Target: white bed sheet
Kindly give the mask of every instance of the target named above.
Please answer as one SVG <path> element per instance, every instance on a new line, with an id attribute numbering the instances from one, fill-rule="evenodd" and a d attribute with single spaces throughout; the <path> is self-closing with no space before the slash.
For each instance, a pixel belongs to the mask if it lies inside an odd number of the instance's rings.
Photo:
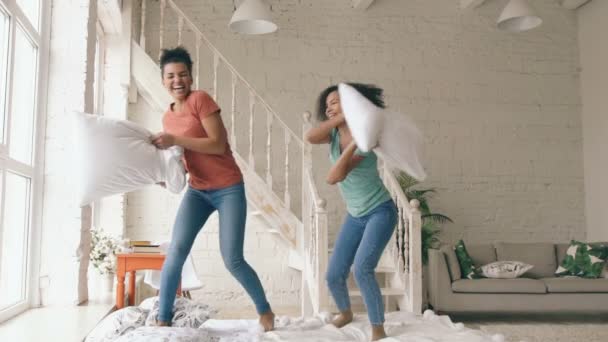
<path id="1" fill-rule="evenodd" d="M 248 342 L 280 341 L 299 342 L 305 341 L 326 342 L 340 341 L 365 342 L 370 341 L 371 331 L 367 315 L 357 314 L 353 322 L 340 329 L 330 324 L 331 314 L 327 313 L 308 318 L 292 318 L 284 315 L 275 319 L 275 331 L 264 333 L 257 319 L 243 320 L 209 319 L 216 311 L 204 303 L 178 297 L 174 305 L 173 327 L 155 327 L 154 320 L 158 307 L 158 296 L 144 300 L 138 307 L 127 307 L 113 313 L 104 319 L 86 338 L 86 342 Z M 450 342 L 504 342 L 503 335 L 490 335 L 481 331 L 467 328 L 462 323 L 453 323 L 448 316 L 439 316 L 428 309 L 422 316 L 404 312 L 392 312 L 386 314 L 385 328 L 389 337 L 382 341 L 435 342 L 439 341 Z"/>
<path id="2" fill-rule="evenodd" d="M 354 321 L 340 330 L 329 324 L 329 319 L 326 315 L 320 317 L 304 319 L 299 318 L 279 317 L 276 322 L 276 330 L 264 334 L 256 320 L 223 320 L 211 319 L 207 321 L 200 327 L 221 342 L 283 341 L 298 342 L 304 341 L 327 342 L 339 341 L 364 342 L 370 341 L 371 331 L 367 315 L 356 315 Z M 490 335 L 480 331 L 467 328 L 461 323 L 453 323 L 448 316 L 439 316 L 428 310 L 421 316 L 403 312 L 394 312 L 386 314 L 385 328 L 389 337 L 381 341 L 436 342 L 440 341 L 451 342 L 504 342 L 504 336 L 499 334 Z"/>

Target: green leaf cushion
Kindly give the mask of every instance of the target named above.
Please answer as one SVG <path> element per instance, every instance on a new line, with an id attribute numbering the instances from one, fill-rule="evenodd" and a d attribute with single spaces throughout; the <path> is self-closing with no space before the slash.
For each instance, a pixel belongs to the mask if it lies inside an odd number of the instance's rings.
<path id="1" fill-rule="evenodd" d="M 459 240 L 454 248 L 460 266 L 462 277 L 465 277 L 469 279 L 476 279 L 483 278 L 481 271 L 478 267 L 476 267 L 472 259 L 468 253 L 465 245 L 463 240 Z"/>
<path id="2" fill-rule="evenodd" d="M 599 278 L 606 263 L 606 259 L 608 256 L 608 247 L 601 245 L 588 244 L 586 243 L 572 240 L 564 258 L 554 274 L 560 276 L 576 276 L 586 278 Z"/>

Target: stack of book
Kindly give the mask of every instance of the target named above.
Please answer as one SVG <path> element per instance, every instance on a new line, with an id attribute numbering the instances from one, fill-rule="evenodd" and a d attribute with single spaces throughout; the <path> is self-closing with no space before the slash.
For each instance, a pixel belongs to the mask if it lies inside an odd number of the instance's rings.
<path id="1" fill-rule="evenodd" d="M 130 241 L 129 244 L 131 249 L 133 253 L 161 253 L 162 251 L 160 247 L 160 245 L 154 244 L 153 245 L 151 241 L 140 240 L 142 241 Z"/>

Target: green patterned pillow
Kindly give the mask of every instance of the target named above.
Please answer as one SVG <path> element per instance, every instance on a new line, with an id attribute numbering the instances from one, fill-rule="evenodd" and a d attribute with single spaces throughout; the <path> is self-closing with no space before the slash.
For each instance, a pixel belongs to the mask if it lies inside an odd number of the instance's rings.
<path id="1" fill-rule="evenodd" d="M 476 279 L 483 278 L 480 268 L 475 266 L 473 261 L 467 251 L 463 239 L 457 242 L 454 248 L 460 266 L 461 272 L 463 277 L 470 279 Z"/>
<path id="2" fill-rule="evenodd" d="M 599 278 L 606 262 L 606 258 L 608 257 L 608 249 L 606 246 L 594 245 L 572 240 L 564 258 L 560 265 L 556 271 L 555 274 L 559 276 L 576 276 L 586 278 Z"/>

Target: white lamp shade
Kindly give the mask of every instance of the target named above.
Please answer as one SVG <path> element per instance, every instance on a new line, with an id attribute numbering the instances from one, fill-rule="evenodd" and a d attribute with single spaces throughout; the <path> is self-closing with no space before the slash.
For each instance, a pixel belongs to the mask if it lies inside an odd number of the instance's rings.
<path id="1" fill-rule="evenodd" d="M 511 0 L 503 10 L 497 22 L 497 25 L 500 30 L 515 32 L 519 32 L 529 30 L 541 25 L 542 20 L 536 13 L 534 9 L 530 6 L 526 0 Z"/>
<path id="2" fill-rule="evenodd" d="M 271 13 L 269 7 L 265 4 L 263 0 L 245 0 L 235 11 L 230 21 L 229 26 L 235 32 L 243 34 L 263 34 L 275 32 L 278 27 L 271 19 Z"/>

